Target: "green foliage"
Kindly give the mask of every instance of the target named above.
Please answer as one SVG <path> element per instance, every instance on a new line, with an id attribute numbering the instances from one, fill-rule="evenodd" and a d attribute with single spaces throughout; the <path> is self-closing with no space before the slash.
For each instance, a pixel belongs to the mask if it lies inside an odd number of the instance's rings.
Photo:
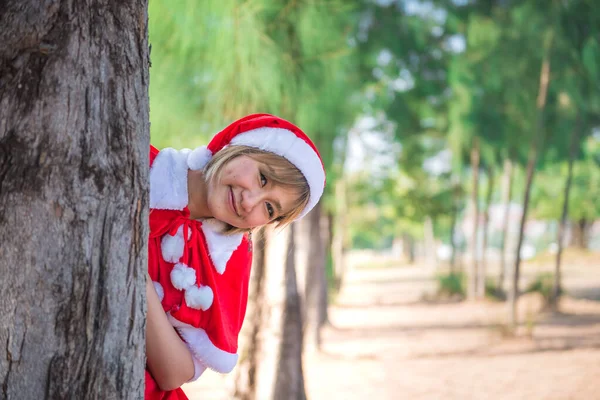
<path id="1" fill-rule="evenodd" d="M 592 134 L 600 122 L 600 14 L 594 0 L 501 2 L 436 0 L 424 2 L 382 1 L 182 0 L 174 2 L 151 0 L 149 6 L 151 51 L 150 102 L 152 143 L 158 146 L 191 147 L 205 143 L 214 132 L 241 115 L 254 112 L 270 112 L 295 121 L 317 142 L 329 174 L 324 205 L 329 212 L 344 209 L 332 192 L 336 180 L 344 174 L 348 131 L 360 116 L 374 116 L 381 124 L 375 130 L 387 131 L 400 149 L 391 168 L 371 175 L 366 170 L 348 178 L 348 224 L 353 243 L 356 247 L 386 248 L 401 234 L 422 238 L 424 218 L 432 217 L 436 237 L 448 241 L 454 216 L 462 214 L 469 188 L 469 153 L 475 136 L 480 141 L 482 169 L 492 169 L 498 178 L 502 159 L 509 157 L 522 166 L 526 160 L 536 122 L 541 61 L 546 54 L 550 61 L 550 83 L 543 120 L 547 129 L 532 195 L 534 217 L 556 219 L 560 216 L 571 134 L 580 123 L 569 212 L 570 218 L 598 219 L 600 188 L 600 146 Z M 449 149 L 454 170 L 434 173 L 424 165 Z M 521 170 L 515 179 L 513 200 L 520 197 L 524 180 Z M 477 198 L 484 199 L 484 180 Z M 452 45 L 464 41 L 465 49 Z"/>
<path id="2" fill-rule="evenodd" d="M 437 292 L 438 296 L 444 296 L 451 297 L 459 295 L 463 299 L 466 295 L 466 277 L 464 273 L 449 273 L 447 274 L 438 274 L 436 277 L 438 285 Z"/>
<path id="3" fill-rule="evenodd" d="M 583 148 L 582 159 L 574 163 L 573 176 L 569 198 L 568 218 L 574 220 L 586 219 L 591 221 L 600 217 L 600 205 L 597 200 L 600 196 L 600 139 L 592 136 L 586 139 Z M 558 220 L 561 216 L 564 198 L 564 189 L 567 172 L 567 161 L 546 165 L 539 175 L 538 183 L 534 188 L 532 195 L 532 202 L 534 214 L 537 218 Z"/>
<path id="4" fill-rule="evenodd" d="M 503 290 L 497 286 L 497 282 L 492 279 L 487 278 L 485 285 L 485 296 L 487 299 L 499 301 L 505 301 L 507 296 Z"/>
<path id="5" fill-rule="evenodd" d="M 231 121 L 249 113 L 268 112 L 290 119 L 302 127 L 318 145 L 327 168 L 333 164 L 333 141 L 348 129 L 356 114 L 351 97 L 355 93 L 353 51 L 347 44 L 352 10 L 342 1 L 316 2 L 311 1 L 289 2 L 274 0 L 208 0 L 204 1 L 190 0 L 171 2 L 164 0 L 152 0 L 149 7 L 152 60 L 150 95 L 151 103 L 152 141 L 158 145 L 184 145 L 190 147 L 204 143 L 216 131 Z"/>
<path id="6" fill-rule="evenodd" d="M 525 293 L 531 293 L 536 292 L 540 293 L 543 297 L 546 304 L 550 303 L 553 291 L 554 275 L 547 272 L 538 274 L 533 281 L 531 281 L 525 290 Z"/>

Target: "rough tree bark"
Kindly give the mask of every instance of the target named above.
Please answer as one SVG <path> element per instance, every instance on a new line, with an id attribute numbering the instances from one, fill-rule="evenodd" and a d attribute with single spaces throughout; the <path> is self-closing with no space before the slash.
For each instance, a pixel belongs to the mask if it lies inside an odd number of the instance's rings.
<path id="1" fill-rule="evenodd" d="M 234 398 L 246 400 L 263 399 L 279 399 L 302 400 L 306 399 L 302 366 L 302 317 L 296 279 L 293 226 L 275 232 L 269 227 L 263 230 L 264 238 L 255 244 L 255 258 L 253 266 L 248 313 L 248 319 L 244 325 L 240 350 L 242 355 L 237 369 Z"/>
<path id="2" fill-rule="evenodd" d="M 59 1 L 9 0 L 0 3 L 0 199 L 0 293 L 0 399 L 137 399 L 143 397 L 146 260 L 148 147 L 149 143 L 147 9 L 146 1 L 106 0 Z"/>

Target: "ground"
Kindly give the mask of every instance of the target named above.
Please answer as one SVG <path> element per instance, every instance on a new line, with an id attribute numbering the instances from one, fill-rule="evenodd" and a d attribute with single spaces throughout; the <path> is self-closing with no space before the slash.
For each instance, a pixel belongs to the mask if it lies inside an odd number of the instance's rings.
<path id="1" fill-rule="evenodd" d="M 323 331 L 323 350 L 319 353 L 307 354 L 304 361 L 307 394 L 310 400 L 399 399 L 600 399 L 600 302 L 588 298 L 600 299 L 600 265 L 575 265 L 565 270 L 565 285 L 570 295 L 563 300 L 560 313 L 539 312 L 541 301 L 536 295 L 525 295 L 520 302 L 519 313 L 522 324 L 516 337 L 507 336 L 505 326 L 508 313 L 505 304 L 490 301 L 470 302 L 423 302 L 423 294 L 435 291 L 435 270 L 424 267 L 353 268 L 335 304 L 330 309 L 330 325 Z M 212 372 L 184 388 L 191 399 L 227 399 L 228 379 Z M 530 266 L 529 276 L 537 273 L 536 266 Z"/>

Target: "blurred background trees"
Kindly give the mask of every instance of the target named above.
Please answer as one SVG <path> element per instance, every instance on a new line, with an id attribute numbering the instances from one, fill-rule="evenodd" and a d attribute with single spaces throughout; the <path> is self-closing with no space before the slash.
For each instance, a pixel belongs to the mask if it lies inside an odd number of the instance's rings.
<path id="1" fill-rule="evenodd" d="M 326 195 L 309 217 L 281 232 L 265 231 L 255 242 L 254 294 L 251 299 L 235 393 L 237 398 L 304 398 L 301 357 L 304 348 L 319 348 L 321 327 L 327 322 L 327 304 L 343 281 L 347 253 L 351 248 L 382 252 L 407 262 L 425 262 L 457 282 L 469 299 L 480 299 L 490 294 L 516 302 L 521 291 L 521 260 L 549 252 L 554 258 L 553 304 L 559 304 L 561 254 L 566 246 L 598 250 L 600 246 L 600 86 L 600 13 L 592 0 L 549 1 L 381 0 L 295 0 L 183 0 L 175 2 L 149 0 L 151 56 L 150 110 L 152 143 L 157 146 L 192 147 L 206 143 L 213 133 L 243 114 L 262 112 L 277 114 L 298 124 L 316 141 L 328 170 Z M 287 334 L 305 338 L 295 350 L 283 341 Z"/>

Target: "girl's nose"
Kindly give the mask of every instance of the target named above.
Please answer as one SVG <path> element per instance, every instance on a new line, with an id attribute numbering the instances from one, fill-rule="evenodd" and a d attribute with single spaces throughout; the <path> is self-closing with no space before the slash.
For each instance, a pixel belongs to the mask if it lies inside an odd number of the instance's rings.
<path id="1" fill-rule="evenodd" d="M 256 204 L 260 202 L 260 193 L 255 190 L 245 190 L 242 192 L 241 207 L 246 213 L 250 213 Z"/>

